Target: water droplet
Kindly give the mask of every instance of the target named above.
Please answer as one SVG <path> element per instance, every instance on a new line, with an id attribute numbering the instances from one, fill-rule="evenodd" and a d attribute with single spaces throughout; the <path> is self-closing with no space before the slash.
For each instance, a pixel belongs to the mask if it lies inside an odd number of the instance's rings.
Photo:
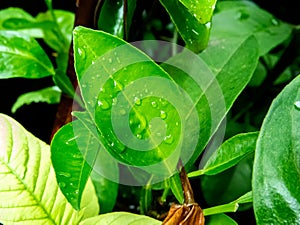
<path id="1" fill-rule="evenodd" d="M 170 144 L 172 144 L 174 140 L 173 136 L 170 134 L 171 135 L 167 135 L 164 139 L 165 143 Z"/>
<path id="2" fill-rule="evenodd" d="M 81 159 L 83 157 L 82 154 L 73 154 L 72 157 L 76 159 Z"/>
<path id="3" fill-rule="evenodd" d="M 86 88 L 88 86 L 85 84 L 80 85 L 83 87 L 81 88 Z"/>
<path id="4" fill-rule="evenodd" d="M 161 110 L 160 113 L 160 118 L 162 119 L 166 119 L 167 117 L 167 113 L 165 111 Z"/>
<path id="5" fill-rule="evenodd" d="M 110 57 L 108 60 L 109 63 L 112 63 L 112 59 Z"/>
<path id="6" fill-rule="evenodd" d="M 75 195 L 77 195 L 79 194 L 79 190 L 75 190 L 74 194 L 75 192 Z"/>
<path id="7" fill-rule="evenodd" d="M 95 61 L 92 61 L 92 65 L 95 64 Z"/>
<path id="8" fill-rule="evenodd" d="M 117 98 L 113 98 L 112 101 L 112 105 L 116 105 L 117 103 Z"/>
<path id="9" fill-rule="evenodd" d="M 152 107 L 156 108 L 157 107 L 157 103 L 154 101 L 151 102 Z"/>
<path id="10" fill-rule="evenodd" d="M 142 135 L 141 134 L 137 134 L 136 136 L 138 139 L 142 139 Z"/>
<path id="11" fill-rule="evenodd" d="M 110 104 L 105 100 L 98 100 L 98 105 L 101 109 L 106 110 L 110 108 Z"/>
<path id="12" fill-rule="evenodd" d="M 120 59 L 118 58 L 120 57 L 116 57 L 117 62 L 120 63 L 121 63 Z"/>
<path id="13" fill-rule="evenodd" d="M 299 109 L 300 111 L 300 101 L 296 101 L 294 104 L 294 105 L 298 111 Z"/>
<path id="14" fill-rule="evenodd" d="M 78 52 L 79 56 L 82 56 L 80 57 L 85 58 L 86 57 L 86 53 L 84 49 L 80 48 L 78 48 Z"/>
<path id="15" fill-rule="evenodd" d="M 66 187 L 66 183 L 64 182 L 59 182 L 59 186 L 62 188 Z"/>
<path id="16" fill-rule="evenodd" d="M 134 101 L 135 105 L 140 106 L 142 104 L 142 100 L 140 98 L 136 97 L 135 96 Z"/>
<path id="17" fill-rule="evenodd" d="M 60 171 L 62 172 L 58 172 L 59 177 L 60 176 L 63 176 L 67 178 L 70 178 L 71 176 L 72 175 L 68 172 L 66 172 Z"/>
<path id="18" fill-rule="evenodd" d="M 177 122 L 176 121 L 175 126 L 179 126 L 179 123 Z"/>
<path id="19" fill-rule="evenodd" d="M 277 21 L 274 17 L 271 21 L 273 25 L 278 26 L 279 24 L 278 19 Z"/>

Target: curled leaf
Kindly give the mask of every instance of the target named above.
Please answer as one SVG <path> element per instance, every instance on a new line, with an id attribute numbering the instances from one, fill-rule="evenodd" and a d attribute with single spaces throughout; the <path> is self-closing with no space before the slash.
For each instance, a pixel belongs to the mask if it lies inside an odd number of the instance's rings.
<path id="1" fill-rule="evenodd" d="M 200 206 L 196 203 L 193 203 L 189 204 L 185 204 L 181 205 L 175 204 L 172 205 L 167 216 L 163 222 L 162 225 L 192 225 L 190 224 L 197 225 L 204 225 L 205 220 L 203 212 Z"/>

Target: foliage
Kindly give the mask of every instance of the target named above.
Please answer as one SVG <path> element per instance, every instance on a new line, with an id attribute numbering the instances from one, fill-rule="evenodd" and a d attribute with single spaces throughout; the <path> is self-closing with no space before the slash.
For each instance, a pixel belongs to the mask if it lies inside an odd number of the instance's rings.
<path id="1" fill-rule="evenodd" d="M 54 136 L 50 146 L 33 136 L 11 117 L 0 114 L 0 222 L 7 224 L 47 223 L 54 224 L 160 224 L 171 202 L 183 203 L 184 195 L 177 165 L 183 165 L 187 170 L 199 204 L 203 209 L 207 224 L 237 224 L 229 213 L 249 212 L 254 210 L 256 224 L 300 224 L 299 174 L 300 84 L 298 56 L 286 61 L 299 37 L 298 27 L 280 20 L 251 1 L 218 1 L 160 0 L 150 7 L 137 1 L 104 1 L 96 18 L 98 30 L 80 26 L 73 29 L 74 14 L 63 10 L 53 9 L 51 1 L 46 1 L 47 11 L 34 16 L 19 8 L 8 8 L 0 11 L 0 79 L 39 79 L 52 76 L 53 86 L 20 95 L 12 109 L 13 113 L 23 105 L 35 102 L 59 103 L 61 95 L 67 94 L 80 104 L 82 111 L 72 111 L 74 120 L 62 127 Z M 77 96 L 67 73 L 69 46 L 74 50 L 75 70 L 81 96 Z M 141 215 L 136 215 L 118 207 L 122 204 L 138 207 Z M 152 41 L 133 42 L 141 37 L 145 39 L 152 37 Z M 168 45 L 160 38 L 174 43 Z"/>

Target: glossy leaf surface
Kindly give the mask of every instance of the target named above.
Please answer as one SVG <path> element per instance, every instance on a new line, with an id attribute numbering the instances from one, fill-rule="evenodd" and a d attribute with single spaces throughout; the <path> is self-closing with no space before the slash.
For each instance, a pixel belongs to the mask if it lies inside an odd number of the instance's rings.
<path id="1" fill-rule="evenodd" d="M 0 222 L 7 225 L 12 224 L 57 224 L 77 224 L 84 218 L 97 215 L 98 211 L 98 206 L 94 188 L 91 182 L 88 182 L 82 198 L 82 206 L 80 211 L 75 211 L 65 198 L 61 192 L 55 178 L 55 174 L 50 159 L 50 150 L 48 145 L 38 139 L 28 132 L 18 123 L 11 118 L 1 114 L 0 117 L 0 178 L 1 182 L 0 189 Z"/>
<path id="2" fill-rule="evenodd" d="M 256 145 L 256 141 L 258 136 L 258 132 L 239 134 L 233 137 L 226 141 L 213 153 L 205 164 L 203 169 L 189 173 L 189 177 L 198 176 L 204 174 L 209 175 L 213 175 L 221 172 L 237 164 L 241 160 L 250 154 L 254 152 Z"/>
<path id="3" fill-rule="evenodd" d="M 81 121 L 77 120 L 65 125 L 55 134 L 51 143 L 51 158 L 56 175 L 58 183 L 62 192 L 75 209 L 79 209 L 80 207 L 81 197 L 85 186 L 91 171 L 91 165 L 88 164 L 85 159 L 91 157 L 93 160 L 96 156 L 100 147 L 99 142 L 90 134 Z"/>
<path id="4" fill-rule="evenodd" d="M 207 45 L 209 38 L 210 31 L 211 27 L 211 23 L 209 21 L 203 24 L 200 23 L 194 15 L 190 13 L 188 9 L 177 0 L 159 0 L 165 8 L 169 14 L 173 22 L 182 38 L 186 44 L 186 47 L 194 52 L 198 53 L 204 49 Z"/>
<path id="5" fill-rule="evenodd" d="M 59 103 L 61 94 L 61 91 L 55 86 L 46 88 L 36 91 L 30 92 L 20 95 L 12 107 L 11 111 L 13 112 L 11 113 L 15 113 L 17 109 L 26 104 L 36 103 L 41 102 L 45 102 L 49 104 L 55 104 Z"/>
<path id="6" fill-rule="evenodd" d="M 287 39 L 291 34 L 292 28 L 290 25 L 279 20 L 267 12 L 257 6 L 253 3 L 249 1 L 226 1 L 224 2 L 219 2 L 216 9 L 217 13 L 214 15 L 212 23 L 213 23 L 213 27 L 211 31 L 211 38 L 214 39 L 238 37 L 247 37 L 251 35 L 254 35 L 258 42 L 260 55 L 263 55 L 270 51 L 273 48 Z"/>
<path id="7" fill-rule="evenodd" d="M 253 194 L 254 210 L 258 224 L 298 224 L 300 220 L 300 188 L 299 184 L 300 178 L 300 124 L 300 109 L 299 105 L 300 99 L 300 76 L 298 76 L 288 85 L 284 89 L 274 100 L 264 120 L 257 143 L 254 165 L 253 188 Z"/>
<path id="8" fill-rule="evenodd" d="M 218 1 L 216 0 L 192 0 L 179 0 L 189 11 L 193 16 L 197 18 L 198 21 L 202 24 L 204 24 L 210 22 L 212 17 L 216 2 Z"/>
<path id="9" fill-rule="evenodd" d="M 51 75 L 55 74 L 52 64 L 47 55 L 37 42 L 33 38 L 17 33 L 19 32 L 8 31 L 0 31 L 0 79 L 7 78 L 19 77 L 28 78 L 40 78 Z"/>
<path id="10" fill-rule="evenodd" d="M 207 144 L 209 140 L 219 126 L 235 100 L 250 80 L 253 73 L 256 67 L 258 59 L 258 50 L 256 40 L 252 37 L 243 40 L 239 38 L 224 39 L 210 42 L 209 46 L 201 53 L 199 54 L 200 58 L 196 59 L 187 52 L 181 53 L 171 58 L 162 65 L 163 67 L 172 77 L 189 95 L 196 106 L 198 113 L 200 128 L 198 145 L 190 161 L 192 163 L 196 160 Z M 176 64 L 181 70 L 173 67 L 167 64 Z M 189 74 L 182 72 L 189 71 Z M 186 118 L 190 115 L 187 113 Z"/>
<path id="11" fill-rule="evenodd" d="M 109 213 L 97 216 L 97 217 L 90 218 L 85 220 L 80 223 L 80 225 L 111 225 L 115 224 L 122 225 L 141 225 L 139 224 L 148 225 L 161 225 L 161 221 L 159 221 L 149 217 L 141 215 L 138 215 L 126 212 L 112 212 L 114 213 Z"/>
<path id="12" fill-rule="evenodd" d="M 146 166 L 148 171 L 165 175 L 162 176 L 170 176 L 175 169 L 181 149 L 177 147 L 182 141 L 180 114 L 184 114 L 192 104 L 186 96 L 182 94 L 179 87 L 172 80 L 168 74 L 143 53 L 132 46 L 117 38 L 101 31 L 93 31 L 79 26 L 74 32 L 75 56 L 75 66 L 82 93 L 88 112 L 98 126 L 102 143 L 114 157 L 122 162 L 141 167 Z M 175 100 L 182 95 L 183 103 L 179 105 Z M 167 102 L 170 95 L 175 102 L 175 106 Z M 191 122 L 197 115 L 193 114 L 187 126 L 192 126 Z M 188 152 L 192 149 L 188 145 L 182 145 Z M 163 163 L 158 167 L 150 165 L 161 162 Z M 97 40 L 100 46 L 95 46 L 93 40 Z M 116 106 L 116 101 L 123 103 Z M 158 81 L 162 86 L 156 85 Z M 128 91 L 124 88 L 129 86 Z M 128 118 L 130 122 L 128 128 Z M 162 124 L 167 124 L 167 128 Z M 128 113 L 129 119 L 125 114 Z"/>

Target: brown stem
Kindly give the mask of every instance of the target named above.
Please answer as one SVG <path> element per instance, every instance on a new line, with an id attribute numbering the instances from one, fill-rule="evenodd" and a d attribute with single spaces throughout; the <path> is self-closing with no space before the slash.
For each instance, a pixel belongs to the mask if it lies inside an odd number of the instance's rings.
<path id="1" fill-rule="evenodd" d="M 79 25 L 95 29 L 96 24 L 94 22 L 95 14 L 98 13 L 101 0 L 77 0 L 76 5 L 76 9 L 74 27 L 79 26 Z M 51 141 L 55 133 L 64 125 L 72 121 L 72 115 L 71 117 L 72 108 L 79 109 L 81 108 L 77 105 L 74 105 L 73 99 L 68 96 L 63 94 L 60 101 L 56 115 L 56 119 L 55 119 L 50 140 Z M 66 70 L 67 75 L 70 79 L 75 90 L 77 89 L 78 84 L 75 71 L 74 64 L 73 41 L 69 50 L 69 55 L 67 71 Z M 78 93 L 80 97 L 80 93 Z"/>
<path id="2" fill-rule="evenodd" d="M 184 203 L 186 204 L 190 204 L 195 203 L 193 191 L 189 181 L 188 177 L 184 168 L 183 166 L 181 169 L 180 175 L 180 179 L 182 184 L 184 195 Z"/>

